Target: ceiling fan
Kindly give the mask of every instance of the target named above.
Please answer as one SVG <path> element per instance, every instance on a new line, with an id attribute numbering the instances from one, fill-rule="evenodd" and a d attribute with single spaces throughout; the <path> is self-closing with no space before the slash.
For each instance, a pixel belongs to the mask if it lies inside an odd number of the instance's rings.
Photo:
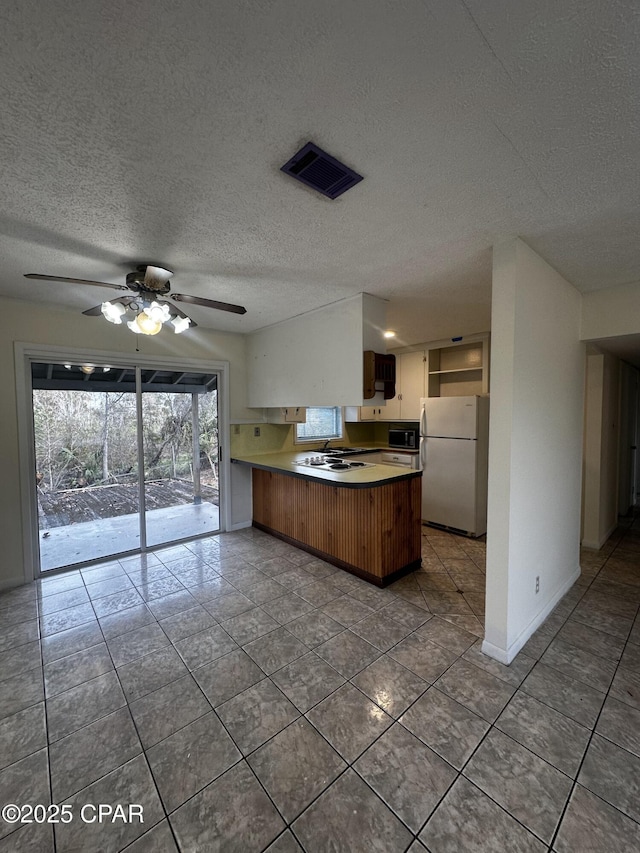
<path id="1" fill-rule="evenodd" d="M 169 280 L 173 275 L 172 271 L 154 265 L 139 264 L 135 270 L 127 274 L 125 285 L 81 279 L 39 274 L 25 274 L 25 278 L 103 287 L 127 292 L 127 294 L 102 303 L 82 313 L 88 316 L 97 316 L 101 314 L 110 322 L 121 325 L 124 318 L 130 330 L 137 334 L 156 335 L 165 323 L 171 323 L 176 333 L 180 333 L 197 324 L 175 305 L 159 297 L 166 296 L 175 302 L 182 302 L 238 314 L 245 314 L 247 309 L 238 305 L 189 295 L 170 292 Z"/>

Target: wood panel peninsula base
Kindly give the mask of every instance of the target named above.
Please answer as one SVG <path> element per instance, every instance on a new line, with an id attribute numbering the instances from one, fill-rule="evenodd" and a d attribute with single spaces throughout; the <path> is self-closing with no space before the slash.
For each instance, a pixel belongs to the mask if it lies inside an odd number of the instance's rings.
<path id="1" fill-rule="evenodd" d="M 254 467 L 252 472 L 253 482 L 253 525 L 362 578 L 383 588 L 421 565 L 421 478 L 418 471 L 397 478 L 355 485 L 349 483 L 329 482 Z"/>

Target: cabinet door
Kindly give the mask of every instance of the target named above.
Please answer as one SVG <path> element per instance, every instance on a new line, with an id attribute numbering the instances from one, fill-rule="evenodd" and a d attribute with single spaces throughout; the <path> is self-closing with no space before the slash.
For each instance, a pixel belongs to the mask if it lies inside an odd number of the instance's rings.
<path id="1" fill-rule="evenodd" d="M 372 421 L 377 419 L 377 412 L 380 411 L 378 407 L 360 407 L 360 421 Z"/>
<path id="2" fill-rule="evenodd" d="M 422 351 L 405 353 L 400 356 L 400 391 L 401 395 L 399 416 L 401 420 L 419 421 L 420 415 L 420 399 L 425 396 L 425 366 L 424 355 Z"/>

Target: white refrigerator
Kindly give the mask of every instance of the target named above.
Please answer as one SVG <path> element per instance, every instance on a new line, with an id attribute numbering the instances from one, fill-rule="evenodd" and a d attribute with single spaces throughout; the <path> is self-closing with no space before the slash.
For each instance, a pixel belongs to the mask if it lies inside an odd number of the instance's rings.
<path id="1" fill-rule="evenodd" d="M 459 531 L 476 538 L 486 533 L 489 414 L 489 398 L 476 396 L 438 397 L 421 399 L 420 440 L 420 461 L 423 472 L 422 485 L 422 521 Z"/>

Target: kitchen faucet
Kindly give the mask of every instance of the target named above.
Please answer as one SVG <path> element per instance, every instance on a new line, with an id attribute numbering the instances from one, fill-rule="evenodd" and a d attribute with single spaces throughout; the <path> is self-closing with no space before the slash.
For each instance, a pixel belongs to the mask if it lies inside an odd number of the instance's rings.
<path id="1" fill-rule="evenodd" d="M 330 441 L 328 438 L 324 443 L 323 447 L 321 448 L 321 452 L 327 452 L 328 447 L 330 443 Z"/>

